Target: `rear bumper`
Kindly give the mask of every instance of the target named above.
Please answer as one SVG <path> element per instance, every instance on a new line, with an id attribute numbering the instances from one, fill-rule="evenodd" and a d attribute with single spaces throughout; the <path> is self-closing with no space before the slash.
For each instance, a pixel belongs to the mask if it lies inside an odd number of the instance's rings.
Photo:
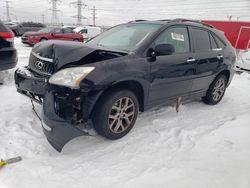
<path id="1" fill-rule="evenodd" d="M 18 59 L 17 58 L 17 53 L 16 49 L 12 47 L 7 47 L 9 48 L 0 49 L 0 71 L 11 69 L 15 67 L 17 63 Z"/>

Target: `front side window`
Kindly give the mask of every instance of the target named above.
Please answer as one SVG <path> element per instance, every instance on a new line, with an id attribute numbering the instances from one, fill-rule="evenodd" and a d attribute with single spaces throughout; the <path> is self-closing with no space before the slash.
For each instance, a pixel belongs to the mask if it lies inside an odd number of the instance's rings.
<path id="1" fill-rule="evenodd" d="M 57 34 L 61 34 L 62 33 L 62 29 L 58 28 L 56 28 L 56 30 L 55 28 L 53 32 Z"/>
<path id="2" fill-rule="evenodd" d="M 87 29 L 83 29 L 79 32 L 82 34 L 87 34 L 88 32 L 88 30 Z"/>
<path id="3" fill-rule="evenodd" d="M 131 24 L 126 24 L 117 26 L 99 35 L 93 39 L 88 42 L 88 43 L 97 45 L 98 46 L 103 46 L 111 48 L 118 49 L 126 51 L 133 51 L 136 49 L 150 36 L 162 26 L 161 24 L 155 24 L 139 23 L 133 24 L 135 23 Z"/>
<path id="4" fill-rule="evenodd" d="M 175 26 L 177 27 L 172 27 L 167 29 L 156 39 L 155 44 L 155 45 L 162 44 L 171 44 L 173 45 L 175 49 L 175 53 L 185 53 L 190 51 L 190 47 L 189 36 L 187 28 L 184 26 Z"/>
<path id="5" fill-rule="evenodd" d="M 52 33 L 54 30 L 54 28 L 46 27 L 48 28 L 44 28 L 38 31 L 38 32 L 45 33 Z"/>
<path id="6" fill-rule="evenodd" d="M 63 31 L 63 33 L 67 34 L 68 33 L 73 33 L 73 31 L 72 30 L 68 28 L 64 28 Z"/>

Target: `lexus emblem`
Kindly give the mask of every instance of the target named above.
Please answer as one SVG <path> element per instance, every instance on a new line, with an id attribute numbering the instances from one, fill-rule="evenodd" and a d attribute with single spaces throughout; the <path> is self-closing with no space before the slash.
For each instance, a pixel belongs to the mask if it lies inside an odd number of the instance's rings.
<path id="1" fill-rule="evenodd" d="M 35 64 L 36 68 L 40 70 L 43 68 L 44 64 L 43 62 L 39 61 L 38 60 Z"/>

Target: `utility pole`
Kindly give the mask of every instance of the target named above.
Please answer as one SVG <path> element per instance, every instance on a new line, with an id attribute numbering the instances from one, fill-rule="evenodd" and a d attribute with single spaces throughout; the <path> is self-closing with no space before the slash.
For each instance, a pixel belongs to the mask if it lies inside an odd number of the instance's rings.
<path id="1" fill-rule="evenodd" d="M 93 11 L 92 16 L 93 14 L 93 26 L 96 26 L 96 10 L 95 5 L 92 10 Z"/>
<path id="2" fill-rule="evenodd" d="M 10 8 L 9 3 L 12 2 L 7 0 L 5 1 L 6 5 L 4 6 L 6 9 L 6 19 L 9 23 L 11 21 L 10 12 L 10 10 L 11 6 Z"/>
<path id="3" fill-rule="evenodd" d="M 43 25 L 45 22 L 45 15 L 43 14 L 41 15 L 42 21 Z"/>
<path id="4" fill-rule="evenodd" d="M 230 15 L 226 17 L 230 20 L 228 21 L 231 21 L 233 16 L 231 15 Z"/>
<path id="5" fill-rule="evenodd" d="M 88 6 L 83 2 L 81 1 L 83 0 L 78 0 L 74 2 L 71 2 L 71 4 L 75 5 L 77 8 L 77 15 L 72 17 L 78 18 L 77 19 L 77 25 L 80 26 L 82 25 L 82 19 L 86 19 L 85 18 L 82 14 L 82 9 Z"/>
<path id="6" fill-rule="evenodd" d="M 52 15 L 51 20 L 52 25 L 58 25 L 59 23 L 58 14 L 56 14 L 60 11 L 57 7 L 58 3 L 61 3 L 61 0 L 51 0 L 50 2 L 52 5 L 52 9 L 49 9 L 52 11 Z"/>

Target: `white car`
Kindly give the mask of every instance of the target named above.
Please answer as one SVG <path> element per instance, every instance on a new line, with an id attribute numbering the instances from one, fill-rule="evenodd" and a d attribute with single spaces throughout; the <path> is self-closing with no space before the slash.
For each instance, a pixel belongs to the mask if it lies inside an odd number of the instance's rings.
<path id="1" fill-rule="evenodd" d="M 85 27 L 78 27 L 74 29 L 74 31 L 83 35 L 84 41 L 85 42 L 90 39 L 100 34 L 101 32 L 101 28 L 99 27 L 87 26 L 83 26 Z"/>
<path id="2" fill-rule="evenodd" d="M 250 72 L 250 49 L 247 50 L 238 52 L 240 53 L 238 55 L 238 60 L 236 64 L 236 71 L 239 72 L 247 71 Z"/>

